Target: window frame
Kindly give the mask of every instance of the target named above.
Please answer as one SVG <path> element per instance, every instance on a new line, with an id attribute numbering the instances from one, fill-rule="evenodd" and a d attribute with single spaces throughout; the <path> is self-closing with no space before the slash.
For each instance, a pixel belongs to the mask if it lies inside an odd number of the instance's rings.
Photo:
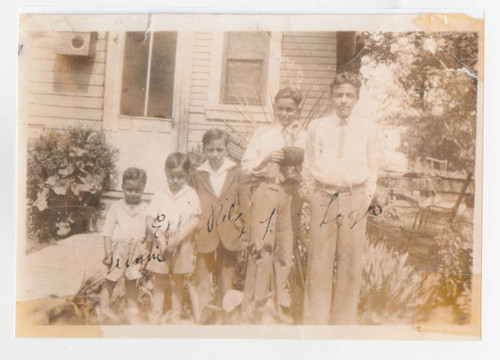
<path id="1" fill-rule="evenodd" d="M 222 104 L 233 105 L 243 105 L 236 103 L 230 103 L 226 102 L 227 90 L 226 85 L 228 77 L 228 63 L 232 60 L 247 62 L 261 62 L 262 66 L 262 72 L 260 80 L 261 88 L 259 91 L 258 95 L 263 104 L 250 104 L 257 106 L 265 106 L 268 100 L 266 95 L 268 74 L 268 67 L 270 47 L 270 32 L 261 31 L 264 33 L 269 33 L 269 40 L 268 47 L 264 53 L 262 58 L 257 59 L 243 58 L 237 58 L 229 57 L 229 32 L 224 32 L 224 40 L 222 60 L 221 81 L 219 102 Z M 241 31 L 244 32 L 251 32 L 249 31 Z"/>
<path id="2" fill-rule="evenodd" d="M 175 48 L 173 76 L 173 80 L 174 88 L 176 82 L 175 65 L 177 54 L 177 47 L 178 31 L 148 31 L 149 39 L 147 57 L 145 87 L 143 113 L 148 113 L 150 105 L 149 100 L 151 92 L 151 85 L 153 76 L 152 72 L 153 62 L 153 52 L 155 48 L 155 33 L 162 32 L 175 33 Z M 154 117 L 146 115 L 130 115 L 122 114 L 122 97 L 120 97 L 120 107 L 119 114 L 121 117 L 140 118 L 153 119 L 168 120 L 173 118 L 174 90 L 172 87 L 172 94 L 171 98 L 172 106 L 171 112 L 172 116 L 168 117 Z M 124 37 L 124 50 L 122 54 L 122 75 L 121 84 L 123 87 L 123 67 L 125 60 L 126 34 L 131 32 L 141 34 L 141 38 L 145 32 L 127 31 Z M 119 91 L 123 92 L 122 87 Z"/>
<path id="3" fill-rule="evenodd" d="M 208 102 L 205 114 L 207 120 L 237 120 L 242 118 L 241 111 L 244 110 L 252 113 L 255 120 L 261 122 L 267 122 L 270 114 L 272 114 L 272 101 L 275 94 L 271 95 L 271 91 L 275 93 L 279 90 L 281 52 L 282 32 L 275 31 L 271 31 L 266 74 L 267 72 L 266 88 L 265 92 L 266 96 L 264 105 L 250 105 L 242 106 L 234 104 L 224 104 L 221 97 L 223 76 L 222 74 L 225 54 L 225 32 L 214 32 L 212 36 L 211 62 L 210 69 L 211 78 L 209 86 Z"/>
<path id="4" fill-rule="evenodd" d="M 182 84 L 186 78 L 187 72 L 191 70 L 192 59 L 188 54 L 192 51 L 193 41 L 193 33 L 187 32 L 177 31 L 177 41 L 175 53 L 174 80 L 172 107 L 172 114 L 171 118 L 163 118 L 143 116 L 132 116 L 120 114 L 122 80 L 122 76 L 124 61 L 125 39 L 127 31 L 137 31 L 131 28 L 130 30 L 115 32 L 109 32 L 108 37 L 108 43 L 106 63 L 106 72 L 104 96 L 105 102 L 104 106 L 103 129 L 110 131 L 132 130 L 143 131 L 156 131 L 164 133 L 171 133 L 180 116 L 183 107 L 181 103 L 184 92 L 182 88 Z"/>

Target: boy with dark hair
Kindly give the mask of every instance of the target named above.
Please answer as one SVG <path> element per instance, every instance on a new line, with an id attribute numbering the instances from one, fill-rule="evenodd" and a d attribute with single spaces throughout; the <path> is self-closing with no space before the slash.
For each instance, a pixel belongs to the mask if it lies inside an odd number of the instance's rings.
<path id="1" fill-rule="evenodd" d="M 154 194 L 147 214 L 148 234 L 148 241 L 151 247 L 149 262 L 146 268 L 152 275 L 153 288 L 152 321 L 159 324 L 163 321 L 162 317 L 166 290 L 171 286 L 172 294 L 172 308 L 169 315 L 171 321 L 180 321 L 183 315 L 184 283 L 185 278 L 194 271 L 194 256 L 192 240 L 192 233 L 197 225 L 200 213 L 199 200 L 197 194 L 187 183 L 190 166 L 190 161 L 186 154 L 176 152 L 169 155 L 165 162 L 165 172 L 167 183 L 162 189 Z M 193 313 L 196 319 L 198 315 L 196 299 L 191 298 Z M 191 286 L 188 282 L 188 289 L 191 290 Z"/>
<path id="2" fill-rule="evenodd" d="M 227 133 L 219 129 L 210 129 L 202 137 L 203 151 L 207 159 L 200 167 L 191 174 L 190 181 L 191 186 L 196 190 L 200 199 L 201 209 L 200 221 L 195 233 L 196 269 L 196 283 L 200 304 L 202 308 L 210 302 L 212 283 L 214 279 L 217 285 L 216 304 L 221 308 L 224 295 L 232 288 L 239 254 L 243 250 L 247 229 L 245 229 L 245 209 L 249 201 L 243 173 L 238 165 L 226 156 L 229 137 Z"/>
<path id="3" fill-rule="evenodd" d="M 284 88 L 277 92 L 274 101 L 274 109 L 275 124 L 257 129 L 250 141 L 242 160 L 242 167 L 253 180 L 254 186 L 251 199 L 251 216 L 249 220 L 251 229 L 251 248 L 252 256 L 249 256 L 245 284 L 245 295 L 244 310 L 250 321 L 259 322 L 266 302 L 273 294 L 275 316 L 279 322 L 290 323 L 292 320 L 290 314 L 290 295 L 287 284 L 292 265 L 294 237 L 298 229 L 302 205 L 298 193 L 298 186 L 301 175 L 301 166 L 304 156 L 305 135 L 299 120 L 302 95 L 299 89 Z"/>
<path id="4" fill-rule="evenodd" d="M 137 315 L 137 281 L 141 276 L 140 270 L 143 265 L 143 256 L 145 252 L 144 242 L 146 233 L 146 212 L 148 205 L 141 199 L 146 184 L 147 178 L 145 171 L 137 168 L 128 168 L 122 175 L 122 187 L 124 194 L 124 199 L 118 201 L 113 204 L 107 214 L 103 229 L 103 237 L 105 257 L 103 263 L 109 267 L 101 295 L 101 309 L 103 314 L 113 316 L 109 306 L 112 292 L 120 278 L 125 277 L 125 284 L 128 315 L 133 316 Z"/>
<path id="5" fill-rule="evenodd" d="M 356 324 L 361 280 L 362 253 L 368 208 L 375 191 L 377 174 L 377 129 L 372 123 L 356 110 L 361 84 L 356 74 L 346 73 L 338 73 L 331 85 L 332 114 L 316 120 L 310 124 L 306 141 L 303 180 L 301 187 L 302 196 L 311 204 L 310 240 L 307 249 L 307 276 L 304 302 L 303 323 L 308 324 Z M 336 266 L 335 290 L 333 287 L 334 266 Z"/>

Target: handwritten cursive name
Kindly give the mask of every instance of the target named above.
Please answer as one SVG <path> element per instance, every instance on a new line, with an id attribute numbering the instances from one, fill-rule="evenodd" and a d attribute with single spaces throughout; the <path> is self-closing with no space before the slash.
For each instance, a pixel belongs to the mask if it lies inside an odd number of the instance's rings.
<path id="1" fill-rule="evenodd" d="M 146 256 L 142 255 L 139 256 L 135 258 L 129 258 L 126 260 L 124 265 L 120 263 L 120 258 L 117 258 L 115 262 L 114 258 L 108 272 L 110 272 L 116 268 L 117 269 L 122 269 L 125 265 L 125 268 L 129 268 L 130 266 L 137 265 L 145 261 L 148 263 L 152 261 L 165 262 L 166 258 L 160 255 L 156 255 L 155 253 L 151 253 Z M 156 246 L 156 249 L 159 250 L 159 246 Z"/>
<path id="2" fill-rule="evenodd" d="M 197 215 L 192 215 L 185 221 L 181 214 L 179 217 L 176 227 L 173 225 L 175 224 L 173 220 L 167 218 L 165 214 L 160 214 L 155 218 L 154 218 L 151 226 L 154 230 L 154 237 L 158 239 L 158 232 L 164 226 L 165 226 L 164 222 L 166 221 L 166 228 L 162 231 L 168 236 L 169 232 L 178 231 L 184 226 L 188 223 L 191 218 Z"/>
<path id="3" fill-rule="evenodd" d="M 383 211 L 381 206 L 377 204 L 378 205 L 370 205 L 366 211 L 362 215 L 359 209 L 353 210 L 348 213 L 347 216 L 348 219 L 352 219 L 354 221 L 350 227 L 352 229 L 362 220 L 370 214 L 375 216 L 379 216 Z M 342 212 L 338 212 L 336 216 L 332 220 L 327 221 L 327 219 L 330 214 L 330 210 L 332 206 L 340 194 L 337 192 L 332 195 L 327 205 L 321 222 L 320 227 L 327 224 L 340 218 L 342 219 L 346 218 Z"/>
<path id="4" fill-rule="evenodd" d="M 218 227 L 221 224 L 225 222 L 231 222 L 235 223 L 244 216 L 240 211 L 239 214 L 236 210 L 236 203 L 232 203 L 229 208 L 226 212 L 222 203 L 221 202 L 217 208 L 212 205 L 211 212 L 207 221 L 207 229 L 209 233 L 213 231 L 214 227 Z"/>

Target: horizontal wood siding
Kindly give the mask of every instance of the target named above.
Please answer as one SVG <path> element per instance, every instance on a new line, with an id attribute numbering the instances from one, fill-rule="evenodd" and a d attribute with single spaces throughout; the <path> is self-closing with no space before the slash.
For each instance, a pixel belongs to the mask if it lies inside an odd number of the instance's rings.
<path id="1" fill-rule="evenodd" d="M 56 44 L 61 39 L 62 33 L 52 32 L 50 33 L 34 33 L 28 34 L 21 39 L 22 48 L 19 57 L 19 79 L 20 93 L 23 97 L 20 101 L 20 112 L 28 126 L 50 128 L 63 128 L 71 126 L 86 125 L 98 130 L 102 129 L 104 94 L 104 88 L 106 65 L 107 33 L 101 31 L 97 35 L 96 49 L 94 58 L 60 55 L 56 53 Z"/>
<path id="2" fill-rule="evenodd" d="M 196 147 L 199 143 L 204 132 L 215 125 L 211 122 L 206 120 L 205 114 L 208 103 L 209 94 L 211 61 L 212 41 L 212 33 L 208 32 L 197 32 L 195 35 L 193 55 L 193 60 L 191 84 L 189 113 L 188 142 L 188 149 Z"/>
<path id="3" fill-rule="evenodd" d="M 335 75 L 336 69 L 337 41 L 335 32 L 285 32 L 283 35 L 282 48 L 282 59 L 280 69 L 280 88 L 288 86 L 302 90 L 304 99 L 301 116 L 304 118 L 315 117 L 329 110 L 329 103 L 328 88 Z"/>
<path id="4" fill-rule="evenodd" d="M 303 118 L 316 117 L 329 110 L 329 104 L 328 87 L 334 77 L 336 69 L 337 41 L 335 32 L 285 32 L 282 37 L 280 58 L 279 62 L 280 80 L 279 84 L 281 88 L 289 86 L 302 89 L 304 98 L 302 113 Z M 263 114 L 248 114 L 245 106 L 236 107 L 232 110 L 225 109 L 218 112 L 221 117 L 213 117 L 214 109 L 214 105 L 209 103 L 209 91 L 213 91 L 211 86 L 216 80 L 211 72 L 212 58 L 212 33 L 195 33 L 189 108 L 188 149 L 197 148 L 204 132 L 216 126 L 232 133 L 240 130 L 248 138 L 248 133 L 252 134 L 254 129 L 264 124 L 251 125 L 250 121 L 252 117 L 262 120 Z M 279 89 L 271 89 L 275 92 Z M 275 94 L 269 94 L 270 98 Z M 218 120 L 223 118 L 227 121 Z"/>

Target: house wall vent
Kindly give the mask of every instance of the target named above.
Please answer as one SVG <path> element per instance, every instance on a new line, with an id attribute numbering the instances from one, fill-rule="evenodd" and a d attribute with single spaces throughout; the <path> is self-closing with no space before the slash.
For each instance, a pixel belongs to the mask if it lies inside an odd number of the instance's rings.
<path id="1" fill-rule="evenodd" d="M 95 57 L 96 46 L 97 38 L 97 32 L 61 32 L 56 42 L 56 53 L 60 55 L 82 56 L 89 57 Z"/>

